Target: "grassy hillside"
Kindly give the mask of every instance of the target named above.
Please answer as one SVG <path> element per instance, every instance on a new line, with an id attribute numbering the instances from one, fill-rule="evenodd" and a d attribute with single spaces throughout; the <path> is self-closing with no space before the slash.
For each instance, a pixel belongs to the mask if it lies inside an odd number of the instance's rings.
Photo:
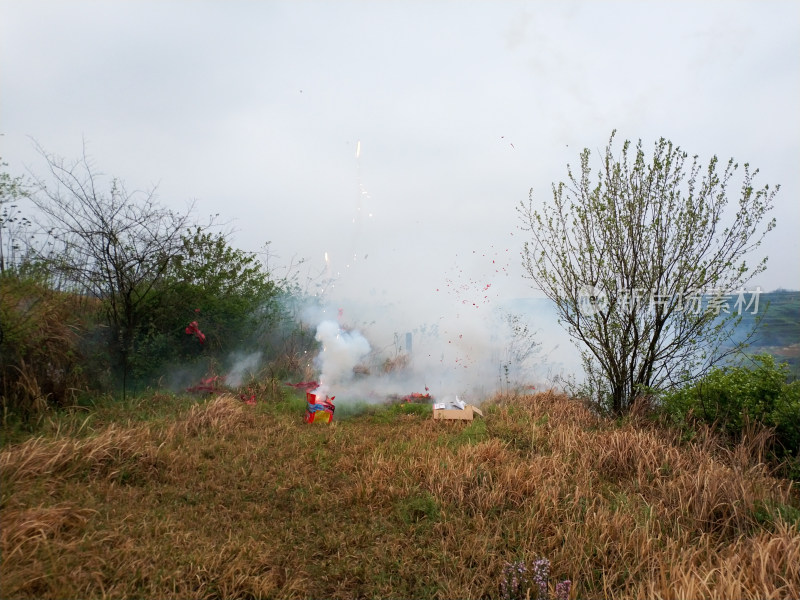
<path id="1" fill-rule="evenodd" d="M 6 443 L 0 455 L 2 575 L 2 598 L 261 598 L 324 597 L 461 598 L 498 597 L 506 563 L 547 558 L 551 563 L 551 581 L 572 580 L 571 598 L 781 598 L 800 596 L 800 500 L 787 482 L 770 477 L 759 457 L 759 436 L 728 452 L 706 434 L 685 445 L 670 432 L 649 426 L 600 420 L 566 397 L 547 394 L 499 397 L 484 404 L 486 418 L 469 423 L 433 422 L 427 405 L 401 405 L 371 410 L 326 426 L 302 423 L 303 399 L 293 396 L 249 406 L 226 395 L 189 407 L 182 399 L 154 396 L 122 409 L 104 409 L 51 421 L 44 436 Z"/>
<path id="2" fill-rule="evenodd" d="M 758 331 L 750 343 L 749 353 L 766 352 L 774 356 L 778 361 L 788 363 L 792 374 L 796 378 L 800 377 L 800 291 L 775 291 L 762 294 L 759 303 L 759 312 L 755 315 L 744 313 L 740 327 L 743 331 L 749 331 L 755 322 L 755 317 L 762 316 Z"/>

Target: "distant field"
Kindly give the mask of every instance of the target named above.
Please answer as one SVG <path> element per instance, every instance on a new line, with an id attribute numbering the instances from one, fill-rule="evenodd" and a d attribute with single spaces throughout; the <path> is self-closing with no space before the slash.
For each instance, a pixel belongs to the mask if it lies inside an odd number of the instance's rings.
<path id="1" fill-rule="evenodd" d="M 566 397 L 546 393 L 533 396 L 500 396 L 484 404 L 486 418 L 469 423 L 433 422 L 429 406 L 409 404 L 370 409 L 328 426 L 302 423 L 303 399 L 294 396 L 250 406 L 225 395 L 187 408 L 185 399 L 154 395 L 126 407 L 101 409 L 51 421 L 44 436 L 7 442 L 0 454 L 2 553 L 0 595 L 4 598 L 480 598 L 500 596 L 500 580 L 507 562 L 550 559 L 552 581 L 572 580 L 571 598 L 800 598 L 800 499 L 787 482 L 770 477 L 760 459 L 758 438 L 729 452 L 703 434 L 691 445 L 656 427 L 600 420 Z"/>

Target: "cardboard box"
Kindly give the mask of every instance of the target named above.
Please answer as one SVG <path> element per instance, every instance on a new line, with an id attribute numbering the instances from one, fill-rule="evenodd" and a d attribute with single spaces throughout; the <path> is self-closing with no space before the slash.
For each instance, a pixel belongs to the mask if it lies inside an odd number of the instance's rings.
<path id="1" fill-rule="evenodd" d="M 472 405 L 467 404 L 463 410 L 458 408 L 446 409 L 438 409 L 434 408 L 433 413 L 433 419 L 438 420 L 463 420 L 470 421 L 474 419 L 475 414 L 483 418 L 483 412 L 478 408 Z"/>

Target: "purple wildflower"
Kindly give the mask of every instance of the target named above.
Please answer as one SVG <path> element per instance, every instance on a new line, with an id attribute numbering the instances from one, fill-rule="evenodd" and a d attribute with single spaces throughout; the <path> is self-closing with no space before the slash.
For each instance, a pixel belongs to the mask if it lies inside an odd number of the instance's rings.
<path id="1" fill-rule="evenodd" d="M 555 594 L 556 600 L 568 600 L 571 587 L 571 580 L 565 580 L 556 584 L 555 589 Z"/>
<path id="2" fill-rule="evenodd" d="M 532 580 L 537 589 L 535 590 L 536 594 L 536 598 L 544 599 L 546 600 L 548 595 L 548 584 L 550 568 L 550 560 L 543 558 L 541 558 L 534 561 L 532 567 L 533 576 Z"/>
<path id="3" fill-rule="evenodd" d="M 529 568 L 523 560 L 513 563 L 506 563 L 500 582 L 500 597 L 504 600 L 519 600 L 529 598 L 534 598 L 538 600 L 550 600 L 548 587 L 551 562 L 545 558 L 540 558 L 533 561 Z M 565 580 L 556 584 L 554 600 L 568 600 L 571 589 L 571 580 Z"/>

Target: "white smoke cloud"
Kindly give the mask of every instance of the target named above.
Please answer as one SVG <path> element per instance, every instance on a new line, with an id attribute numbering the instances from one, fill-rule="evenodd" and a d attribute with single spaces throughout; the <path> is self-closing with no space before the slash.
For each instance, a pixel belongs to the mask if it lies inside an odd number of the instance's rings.
<path id="1" fill-rule="evenodd" d="M 225 383 L 230 386 L 237 387 L 241 385 L 246 377 L 255 375 L 261 364 L 262 352 L 258 351 L 247 355 L 234 355 L 233 359 L 234 363 L 232 367 L 225 376 Z"/>
<path id="2" fill-rule="evenodd" d="M 315 392 L 319 396 L 336 396 L 335 403 L 380 403 L 392 396 L 405 396 L 412 393 L 430 393 L 433 399 L 445 402 L 458 396 L 468 402 L 479 404 L 498 390 L 530 385 L 545 387 L 554 369 L 552 335 L 543 335 L 542 326 L 554 317 L 538 305 L 497 303 L 464 309 L 463 302 L 445 298 L 442 306 L 383 302 L 367 295 L 361 299 L 339 299 L 335 306 L 318 306 L 312 311 L 305 311 L 305 317 L 323 317 L 321 322 L 308 324 L 316 327 L 316 339 L 322 344 L 315 365 L 319 373 L 320 387 Z M 518 315 L 517 321 L 510 321 L 510 315 Z M 529 354 L 525 349 L 532 345 L 536 346 Z"/>
<path id="3" fill-rule="evenodd" d="M 335 394 L 335 388 L 352 381 L 354 374 L 354 369 L 369 353 L 371 348 L 369 343 L 359 331 L 344 331 L 335 321 L 326 320 L 318 324 L 315 339 L 321 343 L 321 349 L 317 358 L 317 364 L 321 372 L 320 377 L 320 385 L 315 392 L 320 398 Z"/>
<path id="4" fill-rule="evenodd" d="M 457 396 L 477 405 L 501 390 L 551 387 L 557 375 L 574 373 L 579 361 L 572 357 L 549 301 L 537 302 L 524 298 L 511 274 L 515 254 L 512 244 L 464 250 L 460 248 L 447 272 L 436 273 L 424 264 L 410 261 L 406 271 L 399 272 L 388 267 L 384 255 L 390 239 L 372 240 L 366 231 L 358 239 L 365 249 L 360 261 L 344 266 L 327 293 L 316 296 L 298 313 L 305 324 L 317 329 L 317 338 L 325 347 L 315 363 L 323 386 L 317 393 L 336 396 L 335 403 L 382 403 L 392 396 L 404 396 L 414 393 L 430 393 L 433 399 L 444 402 Z M 413 279 L 413 283 L 399 288 L 389 284 Z M 360 354 L 350 352 L 356 341 L 361 339 Z M 330 263 L 335 268 L 337 258 L 331 254 Z"/>

